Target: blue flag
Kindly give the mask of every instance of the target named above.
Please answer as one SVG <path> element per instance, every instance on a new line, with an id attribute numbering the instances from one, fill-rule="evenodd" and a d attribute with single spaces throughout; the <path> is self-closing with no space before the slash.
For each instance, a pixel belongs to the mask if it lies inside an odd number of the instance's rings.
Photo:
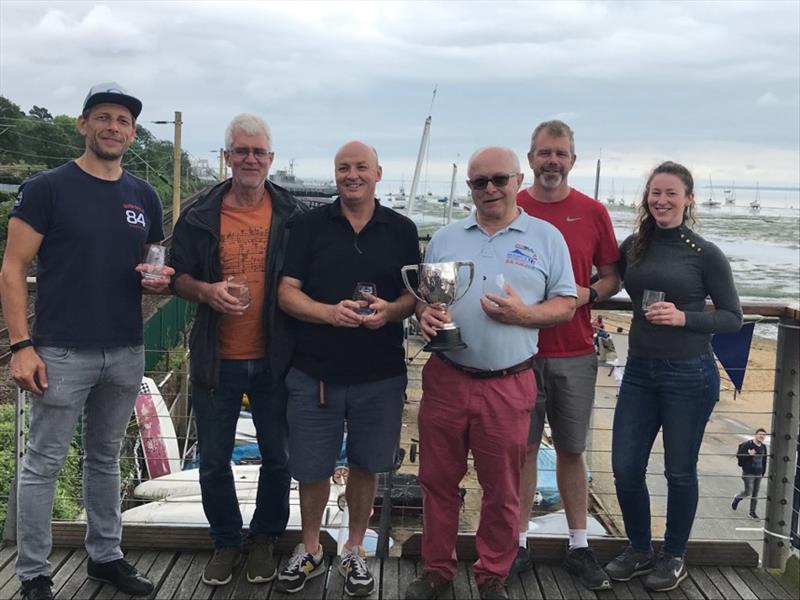
<path id="1" fill-rule="evenodd" d="M 738 332 L 718 334 L 713 335 L 711 344 L 716 355 L 734 385 L 737 392 L 741 392 L 750 350 L 755 323 L 751 322 L 743 325 Z"/>

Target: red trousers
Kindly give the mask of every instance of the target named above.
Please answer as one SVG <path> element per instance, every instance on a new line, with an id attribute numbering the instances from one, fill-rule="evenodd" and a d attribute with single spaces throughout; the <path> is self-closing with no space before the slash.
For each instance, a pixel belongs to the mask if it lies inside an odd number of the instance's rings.
<path id="1" fill-rule="evenodd" d="M 483 491 L 479 526 L 476 536 L 477 561 L 474 566 L 475 579 L 479 585 L 492 576 L 504 581 L 517 552 L 520 474 L 524 461 L 531 413 L 536 397 L 536 384 L 532 369 L 503 377 L 487 379 L 474 378 L 445 363 L 433 355 L 421 373 L 423 393 L 419 415 L 420 459 L 419 477 L 423 493 L 423 531 L 422 556 L 426 568 L 437 572 L 447 579 L 453 579 L 457 569 L 455 546 L 458 533 L 460 505 L 459 485 L 467 470 L 467 454 L 471 449 L 478 478 Z"/>

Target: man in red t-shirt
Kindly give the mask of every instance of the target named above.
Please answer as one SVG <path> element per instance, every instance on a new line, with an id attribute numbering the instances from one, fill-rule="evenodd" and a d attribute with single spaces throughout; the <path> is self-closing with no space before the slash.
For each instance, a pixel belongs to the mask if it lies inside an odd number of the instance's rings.
<path id="1" fill-rule="evenodd" d="M 557 456 L 557 479 L 569 527 L 569 547 L 564 566 L 590 589 L 608 589 L 610 580 L 597 561 L 587 543 L 587 506 L 588 484 L 584 457 L 596 382 L 597 362 L 592 336 L 591 303 L 614 295 L 619 289 L 620 281 L 616 265 L 619 257 L 618 245 L 608 213 L 602 204 L 570 187 L 566 179 L 576 160 L 573 131 L 564 122 L 554 120 L 540 124 L 533 132 L 528 159 L 534 174 L 533 186 L 518 192 L 517 202 L 528 214 L 547 221 L 558 228 L 567 242 L 578 292 L 577 309 L 572 320 L 552 328 L 541 330 L 535 368 L 539 390 L 535 409 L 532 414 L 528 449 L 520 487 L 520 548 L 512 573 L 530 568 L 531 559 L 527 546 L 528 519 L 536 489 L 538 452 L 546 415 L 551 428 Z M 597 272 L 597 280 L 590 285 L 593 265 Z"/>

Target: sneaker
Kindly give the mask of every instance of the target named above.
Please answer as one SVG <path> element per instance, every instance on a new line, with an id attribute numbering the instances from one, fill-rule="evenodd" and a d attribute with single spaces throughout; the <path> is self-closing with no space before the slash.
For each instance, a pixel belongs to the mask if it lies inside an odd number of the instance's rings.
<path id="1" fill-rule="evenodd" d="M 206 585 L 215 586 L 225 585 L 231 581 L 233 569 L 239 562 L 241 558 L 241 549 L 238 547 L 222 547 L 215 548 L 213 556 L 205 568 L 202 575 L 202 580 Z"/>
<path id="2" fill-rule="evenodd" d="M 739 503 L 743 499 L 737 496 L 733 498 L 731 505 L 732 510 L 737 510 Z"/>
<path id="3" fill-rule="evenodd" d="M 759 520 L 760 518 L 754 511 L 749 513 L 749 516 L 753 519 Z"/>
<path id="4" fill-rule="evenodd" d="M 247 557 L 246 576 L 249 583 L 265 583 L 273 580 L 277 575 L 277 564 L 274 557 L 274 538 L 266 535 L 257 535 L 247 540 Z"/>
<path id="5" fill-rule="evenodd" d="M 564 565 L 567 571 L 578 578 L 581 583 L 587 588 L 591 590 L 611 589 L 611 581 L 607 574 L 600 565 L 591 549 L 587 547 L 571 549 L 567 553 Z"/>
<path id="6" fill-rule="evenodd" d="M 278 576 L 277 588 L 278 592 L 295 593 L 303 589 L 307 579 L 321 575 L 325 572 L 325 568 L 323 560 L 323 554 L 321 545 L 319 546 L 317 554 L 313 555 L 307 552 L 303 543 L 299 543 L 295 548 L 292 556 L 284 569 Z"/>
<path id="7" fill-rule="evenodd" d="M 651 548 L 648 552 L 641 552 L 636 550 L 629 544 L 622 553 L 606 565 L 605 570 L 612 580 L 621 582 L 628 581 L 634 577 L 649 573 L 652 571 L 654 564 L 654 554 Z"/>
<path id="8" fill-rule="evenodd" d="M 490 577 L 482 583 L 478 585 L 481 600 L 508 600 L 508 595 L 505 586 L 499 578 L 494 577 Z"/>
<path id="9" fill-rule="evenodd" d="M 154 589 L 153 583 L 141 574 L 123 558 L 104 563 L 97 563 L 90 559 L 88 561 L 87 572 L 90 579 L 111 584 L 123 593 L 131 595 L 150 595 Z"/>
<path id="10" fill-rule="evenodd" d="M 656 559 L 652 572 L 645 578 L 643 583 L 646 588 L 652 591 L 661 592 L 665 592 L 677 588 L 681 581 L 688 576 L 683 557 L 677 557 L 661 553 Z"/>
<path id="11" fill-rule="evenodd" d="M 533 559 L 530 550 L 526 547 L 519 547 L 518 551 L 509 571 L 506 582 L 507 584 L 515 578 L 516 576 L 533 568 Z"/>
<path id="12" fill-rule="evenodd" d="M 425 570 L 406 588 L 405 600 L 435 600 L 441 595 L 447 594 L 452 588 L 452 581 L 444 577 L 435 571 L 429 570 Z"/>
<path id="13" fill-rule="evenodd" d="M 52 589 L 52 581 L 50 577 L 44 575 L 40 575 L 30 580 L 22 582 L 22 598 L 25 600 L 54 600 L 54 595 Z"/>
<path id="14" fill-rule="evenodd" d="M 343 549 L 338 568 L 341 575 L 345 578 L 344 591 L 350 596 L 367 596 L 373 593 L 375 584 L 373 576 L 369 572 L 365 559 L 365 551 L 363 546 L 357 546 L 351 549 Z"/>

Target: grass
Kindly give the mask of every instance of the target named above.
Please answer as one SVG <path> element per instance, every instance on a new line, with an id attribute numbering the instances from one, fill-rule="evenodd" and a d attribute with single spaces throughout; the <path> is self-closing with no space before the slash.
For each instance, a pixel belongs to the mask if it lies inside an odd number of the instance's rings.
<path id="1" fill-rule="evenodd" d="M 73 520 L 78 517 L 82 508 L 82 467 L 81 452 L 78 443 L 74 439 L 70 446 L 67 457 L 57 480 L 52 516 L 54 520 Z M 14 474 L 14 453 L 15 417 L 16 409 L 15 405 L 0 405 L 0 529 L 4 528 L 7 514 L 8 500 L 11 489 L 11 485 Z"/>

